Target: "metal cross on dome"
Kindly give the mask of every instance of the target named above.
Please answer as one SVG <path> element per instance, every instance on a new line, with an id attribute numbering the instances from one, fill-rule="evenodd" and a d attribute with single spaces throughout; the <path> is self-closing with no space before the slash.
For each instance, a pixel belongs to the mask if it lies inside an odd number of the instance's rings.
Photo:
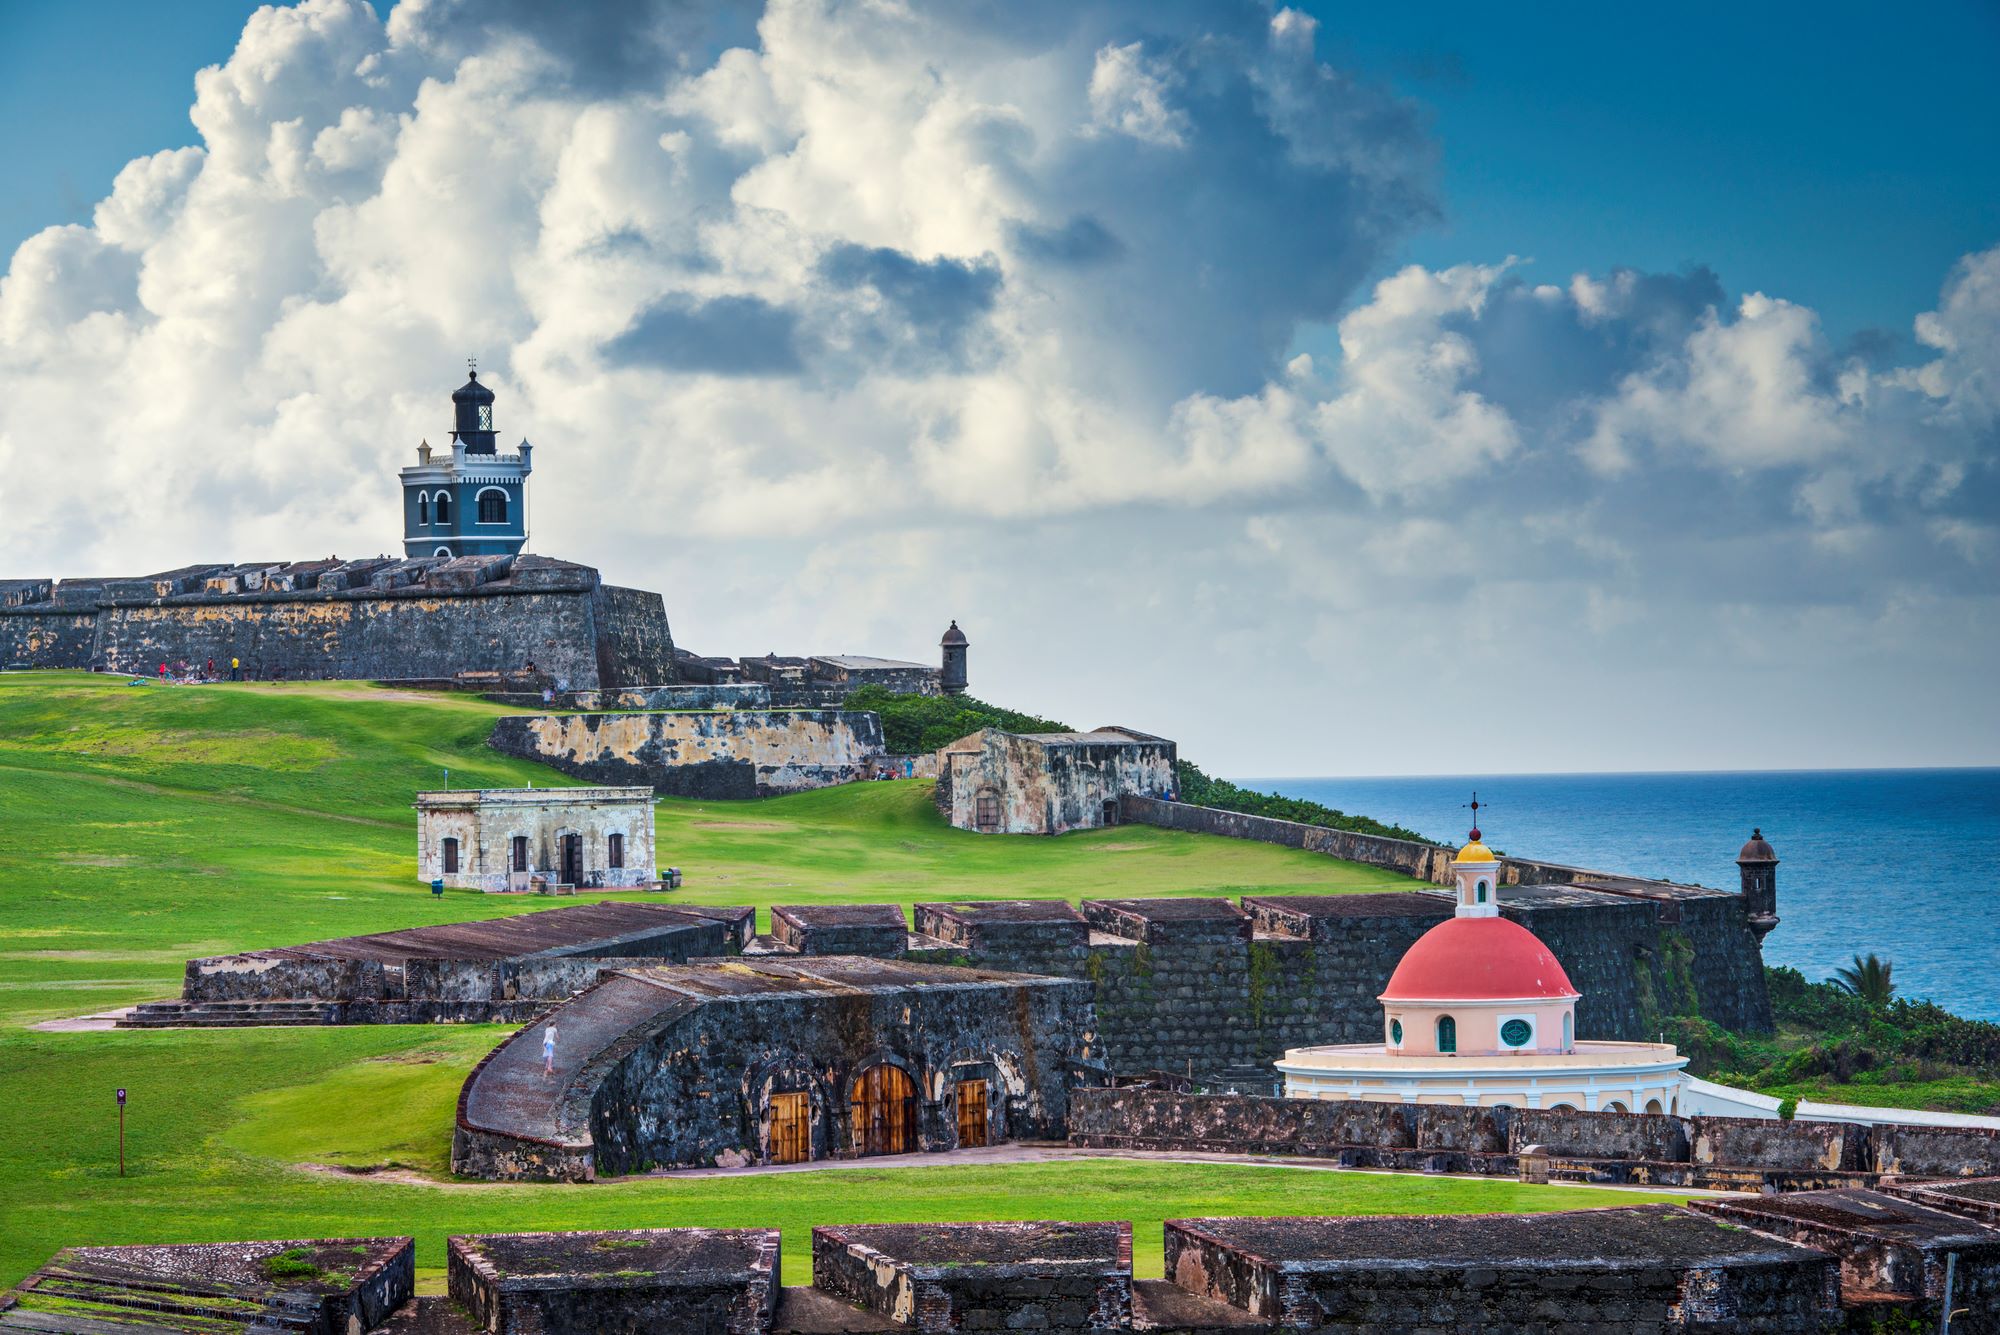
<path id="1" fill-rule="evenodd" d="M 1470 804 L 1462 804 L 1462 807 L 1468 806 L 1472 813 L 1472 821 L 1473 827 L 1470 832 L 1470 838 L 1475 841 L 1479 840 L 1482 836 L 1478 827 L 1478 811 L 1484 806 L 1490 807 L 1491 803 L 1481 803 L 1478 799 L 1476 790 L 1474 790 Z"/>
<path id="2" fill-rule="evenodd" d="M 467 358 L 469 376 L 476 377 L 476 357 L 469 357 Z"/>

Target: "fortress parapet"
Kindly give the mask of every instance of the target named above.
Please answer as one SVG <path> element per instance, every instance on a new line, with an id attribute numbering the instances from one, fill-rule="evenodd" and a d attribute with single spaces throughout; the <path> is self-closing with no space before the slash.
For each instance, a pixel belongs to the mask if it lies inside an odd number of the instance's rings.
<path id="1" fill-rule="evenodd" d="M 481 556 L 216 563 L 131 578 L 9 581 L 0 585 L 0 668 L 99 670 L 153 676 L 161 667 L 227 676 L 233 659 L 247 678 L 421 681 L 517 676 L 591 689 L 669 681 L 674 647 L 660 595 L 606 585 L 593 567 L 542 556 Z"/>

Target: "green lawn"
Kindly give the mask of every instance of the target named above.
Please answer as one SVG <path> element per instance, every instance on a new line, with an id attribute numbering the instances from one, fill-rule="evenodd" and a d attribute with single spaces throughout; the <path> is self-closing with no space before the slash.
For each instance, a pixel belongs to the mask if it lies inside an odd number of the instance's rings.
<path id="1" fill-rule="evenodd" d="M 550 902 L 454 892 L 437 901 L 415 881 L 413 792 L 451 773 L 454 785 L 563 784 L 560 774 L 487 751 L 483 738 L 500 708 L 477 700 L 329 684 L 136 687 L 79 674 L 0 674 L 0 1101 L 11 1129 L 0 1151 L 0 1283 L 11 1284 L 64 1244 L 408 1232 L 419 1236 L 421 1265 L 440 1267 L 449 1231 L 688 1224 L 774 1224 L 786 1228 L 787 1279 L 804 1279 L 812 1222 L 1053 1217 L 1132 1219 L 1141 1268 L 1157 1274 L 1160 1218 L 1185 1214 L 1497 1210 L 1631 1203 L 1632 1194 L 1248 1167 L 1107 1162 L 638 1181 L 579 1188 L 400 1183 L 297 1168 L 302 1163 L 443 1173 L 457 1085 L 502 1031 L 489 1026 L 50 1034 L 25 1028 L 34 1021 L 174 994 L 187 956 L 550 907 Z M 1407 886 L 1399 876 L 1290 850 L 1134 827 L 1055 839 L 979 837 L 946 828 L 929 805 L 927 784 L 866 784 L 761 803 L 661 803 L 662 857 L 686 872 L 683 900 L 724 905 L 997 897 L 1341 892 Z M 115 1088 L 131 1090 L 127 1178 L 117 1177 Z"/>

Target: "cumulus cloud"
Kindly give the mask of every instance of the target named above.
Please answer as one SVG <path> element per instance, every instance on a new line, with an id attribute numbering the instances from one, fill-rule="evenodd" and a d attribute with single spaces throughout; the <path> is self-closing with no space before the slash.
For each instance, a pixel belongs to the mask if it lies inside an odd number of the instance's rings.
<path id="1" fill-rule="evenodd" d="M 666 592 L 684 639 L 709 652 L 809 646 L 928 655 L 929 622 L 983 620 L 990 692 L 1090 721 L 1135 694 L 1211 758 L 1355 769 L 1231 737 L 1175 700 L 1188 664 L 1267 678 L 1274 696 L 1367 692 L 1439 702 L 1469 675 L 1514 683 L 1529 717 L 1543 681 L 1502 661 L 1518 635 L 1576 642 L 1644 671 L 1678 639 L 1749 659 L 1770 651 L 1744 624 L 1848 654 L 1870 628 L 1952 622 L 1964 652 L 1994 648 L 2000 249 L 1966 257 L 1916 324 L 1914 360 L 1830 347 L 1813 312 L 1772 293 L 1730 297 L 1716 273 L 1551 275 L 1502 256 L 1390 270 L 1398 245 L 1439 214 L 1421 110 L 1325 61 L 1312 19 L 1255 1 L 1029 0 L 1007 7 L 652 0 L 584 7 L 403 0 L 384 22 L 361 0 L 306 0 L 253 15 L 229 61 L 194 78 L 197 144 L 135 160 L 110 183 L 88 226 L 51 227 L 20 246 L 0 280 L 0 544 L 8 574 L 139 572 L 201 559 L 395 547 L 394 470 L 446 427 L 444 398 L 469 354 L 498 392 L 501 429 L 538 443 L 534 545 Z M 1053 685 L 1038 645 L 1079 645 Z M 1481 646 L 1443 628 L 1478 604 Z"/>

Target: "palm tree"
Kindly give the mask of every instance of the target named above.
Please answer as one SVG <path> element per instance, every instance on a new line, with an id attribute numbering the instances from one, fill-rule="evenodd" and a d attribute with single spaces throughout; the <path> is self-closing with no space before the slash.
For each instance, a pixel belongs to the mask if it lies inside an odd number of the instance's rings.
<path id="1" fill-rule="evenodd" d="M 1858 955 L 1854 957 L 1853 966 L 1837 968 L 1833 981 L 1835 986 L 1877 1008 L 1886 1006 L 1894 992 L 1895 987 L 1892 977 L 1892 963 L 1871 953 L 1865 959 Z"/>

